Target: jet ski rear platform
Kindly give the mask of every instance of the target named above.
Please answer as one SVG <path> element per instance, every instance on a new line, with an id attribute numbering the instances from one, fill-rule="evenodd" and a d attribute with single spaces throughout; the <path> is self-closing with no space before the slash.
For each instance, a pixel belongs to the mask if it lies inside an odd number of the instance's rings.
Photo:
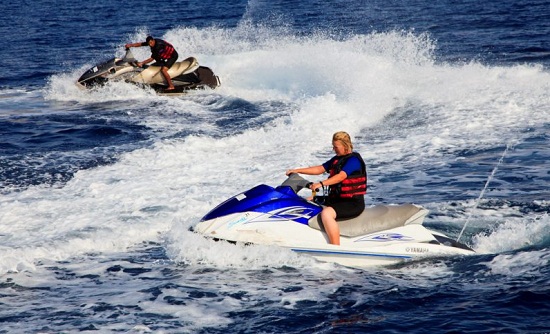
<path id="1" fill-rule="evenodd" d="M 151 87 L 160 95 L 184 94 L 194 90 L 202 90 L 208 87 L 212 89 L 217 88 L 221 84 L 218 76 L 216 76 L 210 68 L 203 66 L 199 66 L 196 70 L 190 73 L 181 75 L 172 79 L 175 88 L 172 90 L 168 90 L 166 84 L 152 84 Z"/>

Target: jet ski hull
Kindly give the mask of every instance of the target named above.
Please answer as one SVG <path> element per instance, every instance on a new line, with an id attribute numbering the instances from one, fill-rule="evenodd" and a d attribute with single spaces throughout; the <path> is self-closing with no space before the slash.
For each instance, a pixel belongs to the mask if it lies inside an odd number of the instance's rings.
<path id="1" fill-rule="evenodd" d="M 266 185 L 260 185 L 229 199 L 208 213 L 192 230 L 207 237 L 232 242 L 280 246 L 311 256 L 321 261 L 337 263 L 341 265 L 358 268 L 381 265 L 388 265 L 421 258 L 432 257 L 475 254 L 470 248 L 454 241 L 443 234 L 428 229 L 421 224 L 429 211 L 419 206 L 410 204 L 398 205 L 382 205 L 366 208 L 362 216 L 346 221 L 340 221 L 341 237 L 339 246 L 329 244 L 327 236 L 317 217 L 323 207 L 297 195 L 294 191 L 284 186 L 273 188 Z"/>

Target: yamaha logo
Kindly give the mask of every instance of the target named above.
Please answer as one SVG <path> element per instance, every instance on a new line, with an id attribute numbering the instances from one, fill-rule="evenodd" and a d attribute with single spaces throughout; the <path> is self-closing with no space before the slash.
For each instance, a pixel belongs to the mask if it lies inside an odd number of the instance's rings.
<path id="1" fill-rule="evenodd" d="M 429 249 L 428 248 L 418 247 L 406 247 L 406 252 L 411 253 L 428 253 L 429 251 Z"/>

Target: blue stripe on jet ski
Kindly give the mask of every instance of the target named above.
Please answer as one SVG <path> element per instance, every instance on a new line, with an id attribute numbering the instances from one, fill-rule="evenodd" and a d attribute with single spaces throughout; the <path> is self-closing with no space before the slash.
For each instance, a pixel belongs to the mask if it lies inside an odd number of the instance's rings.
<path id="1" fill-rule="evenodd" d="M 330 255 L 348 256 L 350 255 L 358 257 L 384 257 L 389 258 L 408 259 L 412 258 L 411 256 L 403 255 L 382 254 L 378 253 L 353 252 L 351 251 L 331 251 L 327 250 L 307 249 L 302 249 L 292 248 L 290 249 L 296 252 L 305 253 L 321 254 Z"/>

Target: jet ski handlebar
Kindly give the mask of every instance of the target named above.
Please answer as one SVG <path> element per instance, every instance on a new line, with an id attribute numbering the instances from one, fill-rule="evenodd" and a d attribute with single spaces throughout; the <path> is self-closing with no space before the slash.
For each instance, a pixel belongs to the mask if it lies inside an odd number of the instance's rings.
<path id="1" fill-rule="evenodd" d="M 294 192 L 298 193 L 301 189 L 306 188 L 310 189 L 310 187 L 314 183 L 310 181 L 305 179 L 298 174 L 296 173 L 291 173 L 288 177 L 281 185 L 282 186 L 287 186 L 291 187 L 294 191 Z M 318 189 L 313 190 L 318 192 Z"/>
<path id="2" fill-rule="evenodd" d="M 131 48 L 125 48 L 126 53 L 125 54 L 122 59 L 124 61 L 135 67 L 137 67 L 137 63 L 138 63 L 130 49 Z"/>

